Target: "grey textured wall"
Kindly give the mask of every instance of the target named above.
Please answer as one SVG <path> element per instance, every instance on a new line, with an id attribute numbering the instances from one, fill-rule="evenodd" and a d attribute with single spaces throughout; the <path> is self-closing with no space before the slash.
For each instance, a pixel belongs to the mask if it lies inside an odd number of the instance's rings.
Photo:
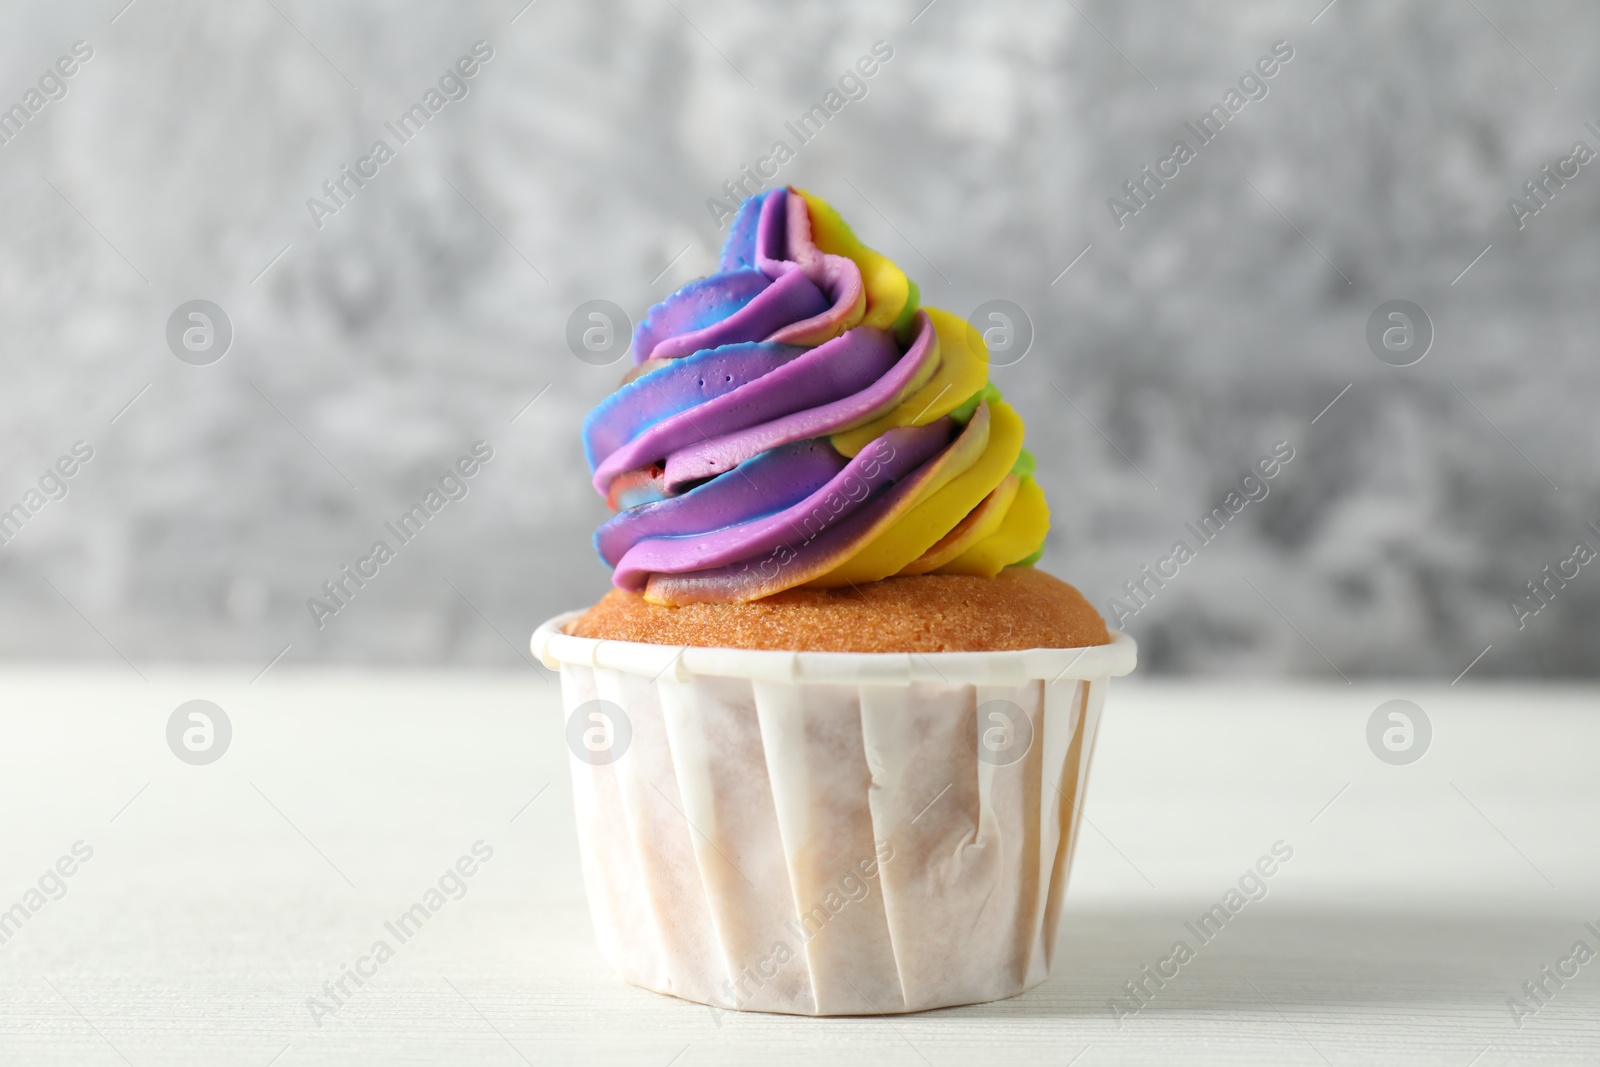
<path id="1" fill-rule="evenodd" d="M 965 313 L 996 297 L 1024 308 L 1035 338 L 1025 358 L 992 374 L 1024 414 L 1056 520 L 1043 564 L 1104 603 L 1161 557 L 1280 441 L 1295 458 L 1127 622 L 1152 670 L 1453 677 L 1490 644 L 1472 674 L 1595 674 L 1600 577 L 1584 567 L 1519 627 L 1512 598 L 1584 542 L 1600 548 L 1594 341 L 1600 166 L 1581 166 L 1520 229 L 1506 201 L 1581 141 L 1598 150 L 1600 11 L 1580 3 L 1250 2 L 808 4 L 648 0 L 424 3 L 115 1 L 5 7 L 0 106 L 42 104 L 1 150 L 0 331 L 4 376 L 0 506 L 44 502 L 0 549 L 0 652 L 13 659 L 228 660 L 252 674 L 288 647 L 282 661 L 515 663 L 537 621 L 597 597 L 608 579 L 587 541 L 605 510 L 589 489 L 577 446 L 578 421 L 621 372 L 577 360 L 564 340 L 571 311 L 587 299 L 613 300 L 633 316 L 713 265 L 721 234 L 705 201 L 761 156 L 880 39 L 895 53 L 778 177 L 821 193 L 920 282 L 925 302 Z M 494 456 L 345 609 L 316 628 L 305 603 L 482 439 Z M 1108 200 L 1173 147 L 1280 40 L 1294 53 L 1139 211 L 1115 221 Z M 190 366 L 168 350 L 168 317 L 193 298 L 221 305 L 235 334 L 221 361 Z M 1423 307 L 1435 337 L 1420 363 L 1392 367 L 1368 349 L 1368 318 L 1397 298 Z M 385 129 L 480 39 L 494 54 L 409 142 Z M 395 153 L 336 213 L 314 220 L 306 202 L 383 138 Z M 93 449 L 57 501 L 27 494 L 78 441 Z M 46 72 L 80 40 L 93 52 L 59 91 Z"/>

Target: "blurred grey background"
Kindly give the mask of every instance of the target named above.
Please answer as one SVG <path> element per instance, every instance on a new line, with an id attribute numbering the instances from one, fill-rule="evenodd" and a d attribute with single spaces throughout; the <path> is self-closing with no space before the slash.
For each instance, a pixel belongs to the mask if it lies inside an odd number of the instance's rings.
<path id="1" fill-rule="evenodd" d="M 673 0 L 314 4 L 299 0 L 7 3 L 0 43 L 0 107 L 23 106 L 0 150 L 0 350 L 4 363 L 0 506 L 28 512 L 0 550 L 0 654 L 14 660 L 227 661 L 251 676 L 274 663 L 517 664 L 538 621 L 599 597 L 609 579 L 588 541 L 605 508 L 588 487 L 576 430 L 626 366 L 590 367 L 567 348 L 567 319 L 585 300 L 610 299 L 634 317 L 715 263 L 722 232 L 706 202 L 773 145 L 881 40 L 894 54 L 776 178 L 820 193 L 919 282 L 925 302 L 965 315 L 989 299 L 1012 300 L 1032 320 L 1032 349 L 992 376 L 1023 413 L 1055 519 L 1043 565 L 1106 607 L 1280 441 L 1295 459 L 1129 620 L 1147 671 L 1294 675 L 1553 676 L 1600 674 L 1600 568 L 1582 568 L 1519 615 L 1512 603 L 1584 543 L 1600 549 L 1595 331 L 1600 165 L 1582 166 L 1520 229 L 1506 201 L 1584 142 L 1600 151 L 1599 9 L 1575 2 L 1146 2 L 725 3 Z M 480 439 L 494 456 L 453 500 L 320 630 L 306 603 L 369 547 Z M 1294 52 L 1208 144 L 1119 228 L 1107 201 L 1159 160 L 1281 40 Z M 1366 339 L 1369 317 L 1391 299 L 1420 304 L 1435 332 L 1425 359 L 1401 368 L 1379 360 Z M 190 366 L 168 350 L 167 319 L 194 298 L 223 307 L 235 336 L 220 362 Z M 481 40 L 493 54 L 408 142 L 387 129 Z M 395 153 L 336 213 L 315 220 L 306 202 L 384 139 Z M 94 455 L 59 483 L 48 472 L 82 440 Z M 93 54 L 58 83 L 49 74 L 80 40 Z"/>

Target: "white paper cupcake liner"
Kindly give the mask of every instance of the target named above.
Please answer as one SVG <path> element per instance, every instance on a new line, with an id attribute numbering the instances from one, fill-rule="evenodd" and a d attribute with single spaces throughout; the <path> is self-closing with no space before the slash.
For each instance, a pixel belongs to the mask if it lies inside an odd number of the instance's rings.
<path id="1" fill-rule="evenodd" d="M 583 639 L 561 632 L 574 613 L 548 621 L 533 634 L 532 651 L 561 676 L 583 869 L 598 943 L 623 979 L 646 988 L 722 1008 L 820 1015 L 895 1013 L 1000 999 L 1027 990 L 1049 974 L 1099 715 L 1109 678 L 1133 670 L 1136 644 L 1119 632 L 1107 646 L 1010 652 L 913 654 L 804 653 L 692 648 Z"/>

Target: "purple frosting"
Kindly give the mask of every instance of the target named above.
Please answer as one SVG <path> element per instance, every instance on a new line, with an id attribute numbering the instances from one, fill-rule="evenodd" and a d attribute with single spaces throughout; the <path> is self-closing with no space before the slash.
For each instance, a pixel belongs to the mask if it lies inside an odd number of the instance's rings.
<path id="1" fill-rule="evenodd" d="M 946 419 L 924 426 L 892 430 L 866 447 L 829 481 L 789 507 L 755 519 L 706 532 L 642 539 L 626 552 L 616 566 L 614 581 L 621 588 L 640 589 L 652 573 L 681 573 L 725 566 L 756 554 L 770 553 L 779 546 L 809 542 L 864 509 L 869 510 L 874 499 L 941 451 L 949 443 L 953 423 Z"/>
<path id="2" fill-rule="evenodd" d="M 645 538 L 698 534 L 732 527 L 778 512 L 812 495 L 846 467 L 848 461 L 824 441 L 811 440 L 775 449 L 746 462 L 735 477 L 712 479 L 680 495 L 658 500 L 623 510 L 601 526 L 594 537 L 602 559 L 613 568 L 628 550 Z"/>
<path id="3" fill-rule="evenodd" d="M 795 573 L 816 571 L 888 522 L 924 482 L 962 428 L 951 418 L 887 431 L 849 459 L 832 447 L 830 435 L 867 424 L 904 402 L 938 370 L 939 344 L 926 314 L 901 312 L 902 341 L 888 330 L 860 325 L 868 302 L 861 271 L 852 259 L 822 252 L 813 240 L 806 200 L 781 187 L 749 198 L 736 213 L 715 274 L 685 286 L 649 311 L 635 331 L 632 351 L 638 374 L 600 403 L 584 421 L 583 442 L 596 489 L 623 509 L 596 532 L 596 546 L 621 588 L 655 590 L 658 580 L 694 599 L 739 599 L 772 593 L 790 579 L 769 574 L 776 556 L 805 562 Z"/>
<path id="4" fill-rule="evenodd" d="M 670 491 L 684 483 L 721 471 L 705 470 L 680 479 L 673 486 L 671 456 L 686 447 L 774 421 L 791 414 L 828 405 L 865 389 L 884 376 L 902 357 L 889 332 L 860 327 L 815 348 L 807 350 L 760 377 L 687 410 L 665 417 L 604 458 L 595 469 L 594 485 L 605 494 L 612 479 L 625 472 L 667 459 Z M 654 376 L 672 370 L 665 367 L 630 384 L 646 385 Z M 762 449 L 802 438 L 791 436 L 765 444 Z"/>

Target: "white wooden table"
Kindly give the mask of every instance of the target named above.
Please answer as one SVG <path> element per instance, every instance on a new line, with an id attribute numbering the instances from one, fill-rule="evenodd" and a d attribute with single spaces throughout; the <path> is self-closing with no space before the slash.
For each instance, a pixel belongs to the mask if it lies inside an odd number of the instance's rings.
<path id="1" fill-rule="evenodd" d="M 1394 685 L 1291 688 L 1114 682 L 1063 926 L 1063 966 L 1042 988 L 1008 1002 L 890 1018 L 819 1020 L 717 1012 L 621 985 L 596 955 L 582 894 L 556 689 L 535 675 L 291 673 L 149 671 L 13 668 L 0 673 L 0 910 L 18 903 L 80 841 L 94 852 L 0 944 L 0 1063 L 117 1065 L 590 1064 L 1117 1064 L 1567 1064 L 1600 1059 L 1600 960 L 1582 967 L 1519 1027 L 1506 1002 L 1583 940 L 1600 952 L 1600 884 L 1600 693 L 1592 689 Z M 1164 956 L 1192 922 L 1280 839 L 1295 851 L 1248 905 L 1137 1013 L 1118 1019 L 1107 1003 Z M 479 840 L 494 853 L 422 927 L 320 1019 L 307 1006 L 378 938 Z M 1402 696 L 1426 709 L 1435 730 L 1429 754 L 1409 767 L 1381 763 L 1366 746 L 1365 722 L 1379 703 Z M 227 754 L 207 767 L 184 764 L 166 746 L 166 721 L 180 703 L 215 700 L 234 727 Z"/>

